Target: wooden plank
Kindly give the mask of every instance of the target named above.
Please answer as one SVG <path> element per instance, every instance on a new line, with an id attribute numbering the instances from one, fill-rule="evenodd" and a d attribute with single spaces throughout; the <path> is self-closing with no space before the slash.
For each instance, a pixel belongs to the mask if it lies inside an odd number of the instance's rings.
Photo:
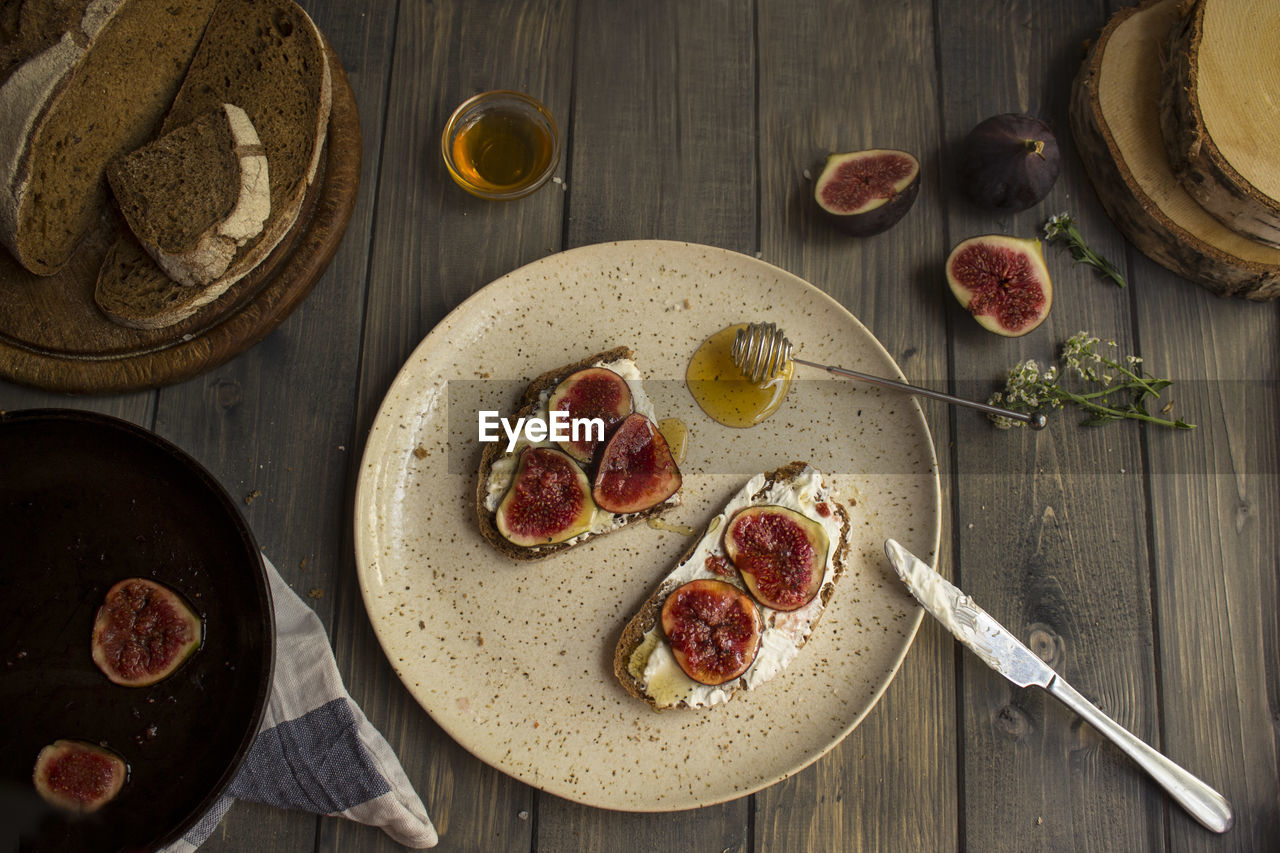
<path id="1" fill-rule="evenodd" d="M 945 308 L 932 268 L 943 249 L 937 145 L 939 137 L 931 3 L 913 2 L 888 5 L 858 0 L 827 4 L 797 15 L 793 4 L 768 0 L 758 5 L 759 76 L 762 81 L 760 110 L 761 244 L 763 258 L 797 274 L 836 297 L 888 348 L 910 381 L 946 390 Z M 956 850 L 954 707 L 950 640 L 933 624 L 924 624 L 898 675 L 865 720 L 834 750 L 794 778 L 759 794 L 755 826 L 755 849 L 811 851 Z M 859 240 L 837 232 L 821 219 L 812 197 L 812 181 L 827 154 L 875 147 L 896 148 L 914 152 L 922 161 L 922 187 L 915 206 L 892 230 Z M 950 412 L 944 407 L 925 406 L 945 478 L 949 477 Z M 944 546 L 940 567 L 947 572 L 951 557 Z"/>
<path id="2" fill-rule="evenodd" d="M 1056 412 L 1045 432 L 1000 432 L 978 417 L 957 417 L 956 525 L 960 583 L 988 611 L 1055 666 L 1066 679 L 1139 736 L 1154 740 L 1158 721 L 1149 595 L 1145 504 L 1138 428 L 1126 422 L 1091 431 L 1077 426 L 1078 412 Z M 965 652 L 962 656 L 961 813 L 965 847 L 977 850 L 1078 850 L 1080 839 L 1105 837 L 1107 849 L 1159 850 L 1162 800 L 1126 758 L 1094 731 L 1041 692 L 1014 687 Z M 1070 209 L 1095 248 L 1110 258 L 1122 257 L 1122 241 L 1097 206 L 1074 152 L 1067 119 L 1068 87 L 1082 56 L 1077 48 L 1102 22 L 1101 12 L 1085 6 L 985 3 L 938 7 L 944 127 L 953 145 L 943 157 L 944 174 L 954 175 L 954 145 L 982 118 L 1004 112 L 1032 112 L 1053 127 L 1063 150 L 1063 171 L 1049 198 L 1024 213 L 998 214 L 975 209 L 949 181 L 947 201 L 949 243 L 987 232 L 1034 238 L 1049 214 Z M 1004 371 L 1028 357 L 1047 365 L 1065 339 L 1082 328 L 1133 351 L 1128 293 L 1074 265 L 1063 249 L 1047 245 L 1046 256 L 1055 287 L 1055 303 L 1046 323 L 1022 339 L 995 338 L 953 305 L 950 318 L 955 382 L 980 397 L 1003 384 Z"/>
<path id="3" fill-rule="evenodd" d="M 676 0 L 626 0 L 622 2 L 581 4 L 576 45 L 575 96 L 569 161 L 566 248 L 613 240 L 647 238 L 684 240 L 751 252 L 756 240 L 751 10 L 744 4 L 681 3 Z M 749 800 L 744 799 L 694 810 L 663 814 L 616 814 L 548 796 L 538 797 L 536 850 L 746 850 Z M 637 714 L 651 713 L 639 704 Z"/>
<path id="4" fill-rule="evenodd" d="M 756 178 L 753 123 L 752 24 L 750 7 L 740 4 L 693 4 L 664 0 L 627 2 L 583 5 L 578 33 L 567 233 L 567 247 L 624 239 L 679 239 L 748 252 L 755 250 Z"/>
<path id="5" fill-rule="evenodd" d="M 490 280 L 559 248 L 564 193 L 553 183 L 524 200 L 502 203 L 474 199 L 451 181 L 440 158 L 439 135 L 452 110 L 469 96 L 488 89 L 513 88 L 539 97 L 559 120 L 569 114 L 574 4 L 556 0 L 521 4 L 453 2 L 401 4 L 394 26 L 394 58 L 386 96 L 386 113 L 376 197 L 358 396 L 358 428 L 353 450 L 357 454 L 388 384 L 417 343 L 459 302 Z M 399 753 L 448 849 L 463 851 L 528 850 L 532 836 L 533 793 L 530 788 L 481 763 L 443 733 L 399 684 L 376 641 L 362 607 L 354 570 L 348 566 L 336 587 L 342 606 L 337 618 L 339 659 L 351 667 L 348 686 Z M 342 821 L 324 826 L 321 849 L 399 849 L 382 834 Z M 340 516 L 347 532 L 350 513 Z"/>
<path id="6" fill-rule="evenodd" d="M 1275 307 L 1222 299 L 1174 276 L 1135 252 L 1135 287 L 1142 287 L 1137 317 L 1149 369 L 1176 380 L 1170 393 L 1178 414 L 1199 426 L 1194 433 L 1149 435 L 1152 560 L 1163 751 L 1220 790 L 1236 810 L 1235 827 L 1221 838 L 1205 831 L 1177 806 L 1169 805 L 1170 851 L 1251 851 L 1268 849 L 1280 834 L 1280 751 L 1274 717 L 1280 679 L 1275 660 L 1280 638 L 1276 604 L 1280 597 L 1280 535 L 1275 524 L 1280 514 L 1280 410 L 1275 389 L 1280 363 L 1274 343 L 1280 331 L 1280 314 Z"/>

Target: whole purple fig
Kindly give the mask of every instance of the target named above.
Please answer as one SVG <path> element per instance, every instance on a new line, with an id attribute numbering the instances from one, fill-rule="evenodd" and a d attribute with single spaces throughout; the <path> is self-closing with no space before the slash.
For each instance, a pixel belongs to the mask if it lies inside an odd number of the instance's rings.
<path id="1" fill-rule="evenodd" d="M 1003 114 L 988 118 L 973 128 L 962 143 L 959 160 L 959 183 L 964 194 L 977 205 L 986 208 L 1012 212 L 1027 209 L 1044 198 L 1056 182 L 1060 169 L 1060 156 L 1057 140 L 1048 126 L 1033 116 L 1022 114 Z"/>

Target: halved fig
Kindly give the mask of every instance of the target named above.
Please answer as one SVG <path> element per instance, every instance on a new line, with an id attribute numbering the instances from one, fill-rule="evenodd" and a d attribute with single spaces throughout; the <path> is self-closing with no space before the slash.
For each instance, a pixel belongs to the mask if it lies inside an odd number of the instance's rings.
<path id="1" fill-rule="evenodd" d="M 151 685 L 169 676 L 200 647 L 203 637 L 203 622 L 180 594 L 162 584 L 143 578 L 130 578 L 118 582 L 108 591 L 95 619 L 91 647 L 93 661 L 111 681 L 122 686 L 138 687 Z"/>
<path id="2" fill-rule="evenodd" d="M 638 512 L 655 506 L 666 500 L 681 487 L 682 476 L 663 435 L 654 423 L 642 414 L 633 413 L 623 420 L 605 446 L 598 465 L 592 491 L 596 504 L 607 511 L 619 514 Z"/>
<path id="3" fill-rule="evenodd" d="M 661 623 L 677 663 L 691 679 L 707 685 L 723 684 L 743 674 L 753 663 L 758 653 L 763 624 L 759 609 L 745 592 L 727 582 L 709 579 L 697 579 L 678 587 L 667 596 L 661 612 Z"/>
<path id="4" fill-rule="evenodd" d="M 809 603 L 819 591 L 825 570 L 829 543 L 826 532 L 820 523 L 786 507 L 767 505 L 744 508 L 733 517 L 725 531 L 725 549 L 752 595 L 763 605 L 781 611 L 795 610 Z"/>
<path id="5" fill-rule="evenodd" d="M 908 212 L 918 195 L 920 171 L 919 161 L 907 152 L 885 149 L 873 149 L 862 151 L 830 155 L 815 184 L 815 198 L 820 208 L 842 229 L 853 236 L 868 236 L 882 232 L 895 224 Z"/>
<path id="6" fill-rule="evenodd" d="M 565 541 L 587 531 L 590 526 L 595 507 L 591 498 L 590 485 L 585 473 L 573 459 L 557 449 L 542 447 L 526 447 L 521 453 L 513 480 L 496 511 L 495 524 L 500 534 L 511 543 L 520 547 L 529 547 Z"/>
<path id="7" fill-rule="evenodd" d="M 33 773 L 33 781 L 36 789 L 42 798 L 53 805 L 66 810 L 82 814 L 96 811 L 119 794 L 127 778 L 127 766 L 125 761 L 113 751 L 99 745 L 79 740 L 61 739 L 42 748 L 37 757 Z"/>
<path id="8" fill-rule="evenodd" d="M 632 395 L 626 380 L 614 371 L 601 367 L 590 367 L 571 374 L 557 384 L 548 401 L 548 412 L 566 411 L 571 425 L 577 420 L 599 418 L 603 425 L 602 438 L 596 438 L 589 429 L 581 431 L 577 440 L 571 436 L 569 441 L 559 443 L 562 450 L 583 463 L 591 461 L 598 446 L 604 443 L 617 425 L 633 410 Z"/>
<path id="9" fill-rule="evenodd" d="M 998 235 L 985 235 L 964 240 L 953 249 L 946 263 L 946 277 L 953 294 L 984 328 L 1005 336 L 1014 337 L 1026 334 L 1042 323 L 1051 309 L 1053 294 L 1052 285 L 1039 241 Z"/>

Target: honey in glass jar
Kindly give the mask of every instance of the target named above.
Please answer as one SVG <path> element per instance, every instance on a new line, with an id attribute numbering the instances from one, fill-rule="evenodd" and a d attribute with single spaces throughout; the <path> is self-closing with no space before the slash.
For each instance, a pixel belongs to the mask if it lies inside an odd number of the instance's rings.
<path id="1" fill-rule="evenodd" d="M 559 139 L 554 119 L 540 103 L 526 95 L 508 91 L 493 91 L 474 96 L 457 109 L 446 127 L 442 141 L 445 163 L 455 181 L 469 192 L 482 198 L 503 199 L 520 198 L 536 190 L 550 177 L 558 161 Z"/>

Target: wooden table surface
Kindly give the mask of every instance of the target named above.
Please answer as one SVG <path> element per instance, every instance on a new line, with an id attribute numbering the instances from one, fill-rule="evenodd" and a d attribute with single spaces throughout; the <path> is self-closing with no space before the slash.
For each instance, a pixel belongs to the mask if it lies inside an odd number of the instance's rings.
<path id="1" fill-rule="evenodd" d="M 75 398 L 0 382 L 0 409 L 64 405 L 109 413 L 152 428 L 199 459 L 237 497 L 265 552 L 325 621 L 349 690 L 399 753 L 450 851 L 1259 851 L 1280 849 L 1280 629 L 1277 622 L 1280 513 L 1280 303 L 1229 302 L 1167 272 L 1130 247 L 1102 212 L 1074 149 L 1066 116 L 1071 80 L 1113 2 L 670 0 L 479 2 L 475 0 L 303 0 L 347 68 L 359 107 L 365 149 L 357 207 L 337 256 L 306 302 L 266 340 L 207 375 L 156 391 Z M 483 764 L 444 734 L 401 685 L 376 643 L 357 585 L 351 526 L 354 480 L 366 435 L 385 390 L 413 347 L 461 300 L 508 270 L 567 248 L 636 237 L 706 243 L 761 257 L 831 293 L 875 334 L 913 382 L 984 398 L 1019 359 L 1049 360 L 1067 336 L 1084 329 L 1142 355 L 1150 372 L 1172 378 L 1176 413 L 1199 426 L 1192 433 L 1145 429 L 1132 422 L 1085 429 L 1066 411 L 1043 432 L 997 431 L 980 415 L 923 403 L 940 463 L 944 506 L 940 567 L 1115 719 L 1221 789 L 1236 808 L 1236 826 L 1222 837 L 1204 831 L 1109 742 L 1041 691 L 1013 688 L 926 619 L 897 677 L 864 722 L 831 752 L 795 776 L 751 796 L 699 810 L 645 815 L 597 810 L 539 792 Z M 1023 339 L 1001 339 L 976 326 L 948 294 L 941 269 L 952 244 L 981 232 L 1033 236 L 1050 213 L 1072 211 L 1094 247 L 1121 265 L 1131 285 L 1123 291 L 1047 246 L 1057 299 L 1047 323 Z M 455 104 L 487 88 L 516 88 L 540 97 L 560 121 L 566 139 L 557 181 L 519 203 L 483 203 L 453 186 L 439 158 L 439 132 Z M 955 186 L 955 143 L 984 116 L 1025 110 L 1048 120 L 1063 146 L 1063 173 L 1047 200 L 1022 214 L 992 215 L 962 201 Z M 888 233 L 859 241 L 836 234 L 814 214 L 804 173 L 828 151 L 890 146 L 915 152 L 924 164 L 921 195 L 908 217 Z M 239 803 L 203 849 L 210 851 L 398 850 L 380 831 L 340 820 Z"/>

